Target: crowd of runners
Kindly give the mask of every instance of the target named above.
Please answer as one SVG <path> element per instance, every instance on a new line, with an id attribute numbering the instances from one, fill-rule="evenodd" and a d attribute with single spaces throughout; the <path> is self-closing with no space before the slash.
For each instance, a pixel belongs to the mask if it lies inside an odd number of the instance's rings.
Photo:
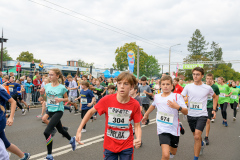
<path id="1" fill-rule="evenodd" d="M 35 116 L 43 121 L 47 126 L 43 133 L 46 139 L 46 145 L 47 151 L 46 160 L 53 160 L 52 150 L 53 146 L 53 136 L 57 131 L 69 141 L 73 151 L 75 151 L 77 143 L 84 145 L 81 140 L 82 133 L 87 134 L 87 129 L 86 125 L 88 121 L 92 122 L 105 113 L 104 151 L 104 159 L 109 160 L 129 160 L 133 159 L 134 148 L 137 149 L 143 145 L 142 140 L 142 134 L 141 125 L 149 125 L 149 114 L 156 109 L 156 113 L 157 132 L 162 152 L 162 160 L 167 160 L 176 156 L 180 135 L 185 133 L 184 128 L 178 116 L 181 112 L 187 119 L 194 141 L 194 155 L 193 160 L 198 160 L 203 153 L 205 145 L 209 145 L 210 141 L 209 135 L 211 122 L 213 123 L 216 117 L 216 113 L 219 109 L 222 115 L 222 125 L 228 128 L 227 109 L 229 105 L 232 109 L 233 121 L 236 121 L 239 102 L 240 87 L 238 82 L 231 80 L 226 82 L 223 77 L 218 77 L 216 82 L 212 73 L 205 74 L 202 67 L 197 67 L 192 70 L 193 81 L 186 81 L 163 74 L 161 79 L 147 79 L 145 76 L 138 80 L 134 75 L 127 72 L 122 72 L 118 77 L 106 79 L 103 75 L 97 78 L 81 74 L 74 77 L 70 75 L 64 77 L 59 69 L 50 69 L 49 74 L 43 75 L 36 74 L 33 78 L 22 76 L 19 80 L 12 75 L 3 77 L 0 71 L 0 159 L 9 160 L 9 152 L 16 155 L 22 160 L 26 160 L 30 158 L 30 153 L 24 152 L 6 138 L 5 131 L 6 125 L 10 126 L 13 124 L 15 112 L 20 109 L 23 116 L 27 114 L 32 103 L 32 93 L 35 87 L 37 94 L 37 100 L 42 107 L 41 113 Z M 76 135 L 69 135 L 68 131 L 68 127 L 61 123 L 61 119 L 65 110 L 81 115 L 82 120 L 77 130 L 76 128 Z M 202 135 L 203 131 L 206 126 L 206 134 L 204 138 Z M 23 92 L 27 98 L 22 98 Z"/>

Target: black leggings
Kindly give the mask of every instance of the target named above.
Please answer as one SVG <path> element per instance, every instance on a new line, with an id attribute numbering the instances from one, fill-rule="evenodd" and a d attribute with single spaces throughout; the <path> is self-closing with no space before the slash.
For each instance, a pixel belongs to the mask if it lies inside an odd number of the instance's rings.
<path id="1" fill-rule="evenodd" d="M 230 103 L 231 109 L 233 109 L 234 110 L 233 115 L 233 117 L 236 117 L 237 113 L 237 110 L 236 110 L 238 103 L 236 102 L 232 103 Z"/>
<path id="2" fill-rule="evenodd" d="M 226 111 L 228 104 L 226 101 L 225 103 L 221 104 L 220 104 L 222 116 L 223 119 L 227 120 L 227 111 Z"/>
<path id="3" fill-rule="evenodd" d="M 18 94 L 14 94 L 13 96 L 12 94 L 12 98 L 16 101 L 17 105 L 20 109 L 23 109 L 22 105 L 18 102 Z M 8 108 L 9 108 L 9 107 L 8 106 Z"/>
<path id="4" fill-rule="evenodd" d="M 86 114 L 88 111 L 89 110 L 82 110 L 81 115 L 82 120 Z M 86 129 L 86 123 L 83 128 L 84 129 Z M 93 119 L 93 117 L 90 118 Z"/>
<path id="5" fill-rule="evenodd" d="M 48 154 L 52 154 L 52 138 L 51 134 L 55 126 L 57 128 L 58 132 L 68 139 L 69 141 L 71 140 L 71 136 L 68 133 L 68 132 L 63 129 L 62 125 L 60 120 L 63 115 L 63 112 L 62 111 L 59 111 L 55 112 L 48 112 L 49 117 L 51 118 L 48 125 L 45 130 L 44 133 L 46 139 Z"/>

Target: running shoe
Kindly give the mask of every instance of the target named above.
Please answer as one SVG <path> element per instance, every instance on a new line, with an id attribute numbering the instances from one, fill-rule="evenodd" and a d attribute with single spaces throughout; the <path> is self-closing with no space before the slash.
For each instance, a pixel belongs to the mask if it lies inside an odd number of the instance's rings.
<path id="1" fill-rule="evenodd" d="M 170 151 L 170 158 L 174 158 L 174 156 Z"/>
<path id="2" fill-rule="evenodd" d="M 211 119 L 211 121 L 213 124 L 215 120 L 213 119 Z"/>
<path id="3" fill-rule="evenodd" d="M 11 113 L 11 111 L 10 110 L 6 110 L 6 113 Z"/>
<path id="4" fill-rule="evenodd" d="M 202 141 L 202 145 L 201 148 L 199 156 L 200 155 L 204 154 L 203 153 L 203 149 L 204 151 L 205 145 L 206 145 L 204 141 Z"/>
<path id="5" fill-rule="evenodd" d="M 26 111 L 25 108 L 23 112 L 22 110 L 22 112 L 23 117 L 26 113 Z"/>
<path id="6" fill-rule="evenodd" d="M 53 157 L 54 156 L 46 155 L 48 156 L 44 159 L 47 160 L 54 160 Z"/>
<path id="7" fill-rule="evenodd" d="M 225 127 L 228 127 L 227 120 L 225 123 Z"/>
<path id="8" fill-rule="evenodd" d="M 72 137 L 69 143 L 72 145 L 72 150 L 75 151 L 76 149 L 76 142 L 75 137 Z"/>
<path id="9" fill-rule="evenodd" d="M 24 157 L 19 160 L 29 160 L 30 158 L 30 153 L 24 153 Z"/>
<path id="10" fill-rule="evenodd" d="M 98 119 L 97 118 L 97 116 L 93 116 L 94 120 Z"/>
<path id="11" fill-rule="evenodd" d="M 27 107 L 28 113 L 30 109 L 30 106 Z"/>
<path id="12" fill-rule="evenodd" d="M 225 122 L 223 120 L 222 125 L 225 125 Z"/>
<path id="13" fill-rule="evenodd" d="M 82 131 L 82 133 L 86 132 L 86 129 L 82 129 L 81 133 Z"/>
<path id="14" fill-rule="evenodd" d="M 69 112 L 71 113 L 73 109 L 72 105 L 70 108 L 69 106 Z"/>
<path id="15" fill-rule="evenodd" d="M 78 110 L 75 110 L 74 114 L 78 114 L 79 113 Z"/>
<path id="16" fill-rule="evenodd" d="M 183 126 L 181 122 L 179 122 L 180 130 L 180 132 L 183 136 L 185 132 L 185 131 Z"/>
<path id="17" fill-rule="evenodd" d="M 54 127 L 51 134 L 53 138 L 54 136 L 55 135 L 57 131 Z"/>
<path id="18" fill-rule="evenodd" d="M 237 107 L 237 113 L 239 111 L 239 107 Z"/>
<path id="19" fill-rule="evenodd" d="M 206 145 L 209 145 L 209 141 L 208 137 L 205 137 L 205 141 Z"/>
<path id="20" fill-rule="evenodd" d="M 43 116 L 41 114 L 35 117 L 38 117 L 36 118 L 42 119 Z"/>
<path id="21" fill-rule="evenodd" d="M 236 117 L 233 117 L 233 121 L 236 121 Z"/>
<path id="22" fill-rule="evenodd" d="M 91 119 L 90 122 L 93 122 L 93 119 Z"/>

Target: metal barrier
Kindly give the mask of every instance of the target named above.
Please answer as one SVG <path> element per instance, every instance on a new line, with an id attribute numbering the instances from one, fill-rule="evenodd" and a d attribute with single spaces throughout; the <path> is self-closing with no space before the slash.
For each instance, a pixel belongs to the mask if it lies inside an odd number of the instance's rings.
<path id="1" fill-rule="evenodd" d="M 21 93 L 22 98 L 27 104 L 31 106 L 31 105 L 35 105 L 33 106 L 41 104 L 38 100 L 40 96 L 39 88 L 37 86 L 33 86 L 31 89 L 31 92 L 29 93 L 26 92 L 26 89 L 25 89 L 25 91 Z M 22 85 L 25 87 L 23 88 L 26 88 L 25 86 L 26 85 Z"/>

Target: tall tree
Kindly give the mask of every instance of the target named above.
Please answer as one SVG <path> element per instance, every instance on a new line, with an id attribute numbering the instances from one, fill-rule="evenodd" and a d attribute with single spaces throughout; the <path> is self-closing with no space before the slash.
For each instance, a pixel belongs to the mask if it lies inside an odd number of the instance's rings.
<path id="1" fill-rule="evenodd" d="M 95 68 L 94 65 L 93 61 L 92 63 L 88 63 L 80 59 L 78 61 L 78 66 L 80 67 L 84 67 L 89 68 L 91 65 L 94 69 Z"/>
<path id="2" fill-rule="evenodd" d="M 127 53 L 130 49 L 131 50 L 135 53 L 136 57 L 135 55 L 134 73 L 135 74 L 137 74 L 137 47 L 136 42 L 133 42 L 129 43 L 125 43 L 124 46 L 118 47 L 115 52 L 115 59 L 116 63 L 111 66 L 114 66 L 112 67 L 121 71 L 125 71 L 128 70 L 128 60 Z M 139 63 L 139 74 L 141 75 L 145 74 L 145 62 L 147 61 L 148 55 L 143 50 L 143 48 L 139 48 L 139 58 L 140 56 Z"/>
<path id="3" fill-rule="evenodd" d="M 209 61 L 208 57 L 207 56 L 207 52 L 206 52 L 208 48 L 209 43 L 207 43 L 204 37 L 201 33 L 199 29 L 196 29 L 192 36 L 190 41 L 188 43 L 188 50 L 190 53 L 185 59 L 184 57 L 184 62 L 201 61 Z M 191 70 L 185 70 L 185 74 L 184 74 L 187 80 L 188 80 L 192 79 L 192 75 Z M 207 66 L 203 67 L 207 70 L 209 69 L 209 66 Z"/>
<path id="4" fill-rule="evenodd" d="M 35 59 L 33 53 L 28 52 L 30 51 L 24 51 L 26 52 L 21 52 L 19 56 L 18 56 L 16 60 L 20 61 L 29 62 L 34 61 L 38 63 L 42 60 L 40 59 Z"/>
<path id="5" fill-rule="evenodd" d="M 3 61 L 6 61 L 13 60 L 11 56 L 10 58 L 10 54 L 9 56 L 8 52 L 6 48 L 3 48 Z M 1 55 L 0 56 L 0 61 L 1 59 Z M 1 53 L 1 49 L 0 52 Z"/>
<path id="6" fill-rule="evenodd" d="M 148 77 L 152 77 L 156 75 L 159 76 L 160 74 L 160 66 L 157 59 L 156 60 L 155 56 L 150 55 L 149 57 L 148 55 L 147 61 L 145 63 L 145 75 Z"/>

